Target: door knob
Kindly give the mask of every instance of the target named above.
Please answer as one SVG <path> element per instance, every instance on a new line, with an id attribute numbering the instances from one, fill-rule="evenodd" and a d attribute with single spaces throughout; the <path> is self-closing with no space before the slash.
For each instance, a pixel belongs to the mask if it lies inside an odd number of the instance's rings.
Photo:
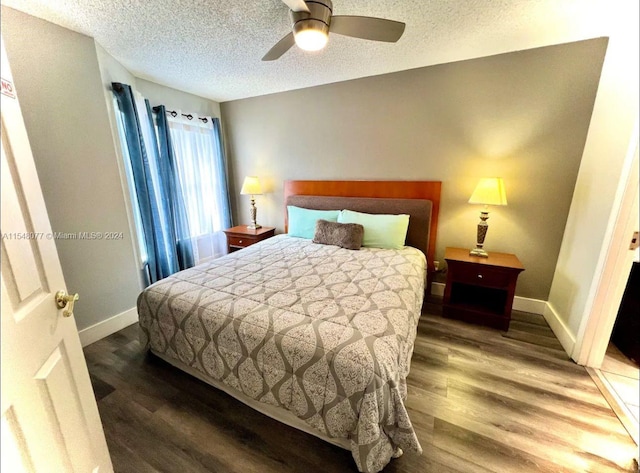
<path id="1" fill-rule="evenodd" d="M 79 300 L 79 294 L 67 294 L 65 290 L 61 290 L 56 293 L 55 297 L 56 305 L 61 309 L 66 308 L 62 316 L 69 317 L 73 315 L 73 310 L 75 301 Z"/>

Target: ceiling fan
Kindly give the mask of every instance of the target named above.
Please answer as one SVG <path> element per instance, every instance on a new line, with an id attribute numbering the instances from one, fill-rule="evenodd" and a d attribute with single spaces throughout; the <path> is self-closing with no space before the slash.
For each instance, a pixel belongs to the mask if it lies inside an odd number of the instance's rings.
<path id="1" fill-rule="evenodd" d="M 359 16 L 332 15 L 332 0 L 282 0 L 290 9 L 290 15 L 293 25 L 293 31 L 285 36 L 263 57 L 261 61 L 270 61 L 278 59 L 296 43 L 302 50 L 313 51 L 322 49 L 327 44 L 329 32 L 369 40 L 388 42 L 397 42 L 405 30 L 405 23 L 379 18 Z"/>

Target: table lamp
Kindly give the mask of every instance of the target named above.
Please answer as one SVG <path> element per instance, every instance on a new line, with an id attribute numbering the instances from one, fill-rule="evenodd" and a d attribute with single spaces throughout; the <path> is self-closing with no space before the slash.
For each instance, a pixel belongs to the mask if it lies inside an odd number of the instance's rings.
<path id="1" fill-rule="evenodd" d="M 261 185 L 258 178 L 254 176 L 247 176 L 244 180 L 240 193 L 242 195 L 251 195 L 251 204 L 250 208 L 251 224 L 247 226 L 248 229 L 252 229 L 254 230 L 262 227 L 256 223 L 257 211 L 255 204 L 255 195 L 262 195 L 262 190 Z"/>
<path id="2" fill-rule="evenodd" d="M 507 205 L 506 192 L 502 178 L 482 178 L 478 183 L 468 202 L 472 204 L 482 204 L 484 207 L 480 215 L 480 221 L 477 226 L 477 241 L 476 248 L 470 251 L 471 256 L 488 257 L 488 253 L 483 248 L 484 242 L 488 229 L 488 225 L 487 221 L 489 217 L 488 205 Z"/>

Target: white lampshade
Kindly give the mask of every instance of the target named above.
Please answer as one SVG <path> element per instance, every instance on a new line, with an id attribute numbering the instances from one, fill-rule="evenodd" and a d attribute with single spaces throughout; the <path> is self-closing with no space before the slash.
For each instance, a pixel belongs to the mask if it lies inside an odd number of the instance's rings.
<path id="1" fill-rule="evenodd" d="M 325 32 L 317 29 L 304 29 L 300 31 L 294 31 L 294 38 L 297 46 L 306 51 L 317 51 L 325 47 L 328 41 L 328 37 Z"/>
<path id="2" fill-rule="evenodd" d="M 472 204 L 495 205 L 507 205 L 506 192 L 502 178 L 482 178 L 476 186 L 468 202 Z"/>
<path id="3" fill-rule="evenodd" d="M 254 176 L 247 176 L 244 180 L 240 193 L 240 194 L 245 195 L 262 195 L 262 190 L 260 182 L 258 178 Z"/>

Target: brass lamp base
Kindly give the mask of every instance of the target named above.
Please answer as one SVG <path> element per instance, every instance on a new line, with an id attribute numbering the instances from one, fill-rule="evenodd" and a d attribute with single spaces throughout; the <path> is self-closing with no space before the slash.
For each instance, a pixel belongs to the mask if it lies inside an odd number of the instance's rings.
<path id="1" fill-rule="evenodd" d="M 474 248 L 476 249 L 472 249 L 469 254 L 472 256 L 483 257 L 488 257 L 488 253 L 484 250 L 481 248 Z"/>
<path id="2" fill-rule="evenodd" d="M 257 209 L 255 205 L 255 200 L 253 194 L 251 197 L 250 215 L 251 219 L 251 224 L 247 226 L 247 229 L 254 230 L 258 230 L 256 229 L 262 228 L 262 226 L 256 223 L 257 211 Z"/>
<path id="3" fill-rule="evenodd" d="M 488 226 L 487 221 L 489 217 L 486 209 L 481 211 L 480 220 L 477 226 L 477 241 L 476 248 L 471 250 L 470 253 L 471 256 L 484 257 L 488 257 L 488 253 L 483 249 L 484 241 L 488 230 Z"/>

